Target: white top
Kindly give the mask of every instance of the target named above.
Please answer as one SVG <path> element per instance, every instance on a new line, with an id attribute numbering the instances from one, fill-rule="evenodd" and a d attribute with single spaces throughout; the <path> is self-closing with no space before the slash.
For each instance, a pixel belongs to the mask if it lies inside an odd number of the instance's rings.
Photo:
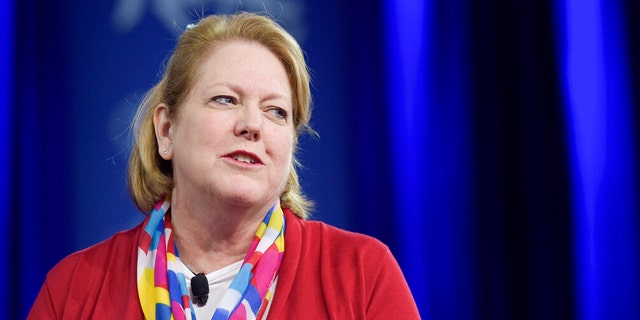
<path id="1" fill-rule="evenodd" d="M 242 260 L 215 271 L 206 275 L 209 286 L 209 290 L 208 301 L 202 306 L 192 303 L 197 319 L 211 319 L 217 306 L 222 299 L 227 289 L 230 285 L 235 276 L 239 273 L 243 261 Z M 180 260 L 180 267 L 181 267 L 186 280 L 187 289 L 189 293 L 190 300 L 193 301 L 194 297 L 191 290 L 191 279 L 196 275 Z M 267 316 L 273 299 L 271 299 L 265 311 L 264 318 Z M 277 277 L 273 283 L 271 288 L 272 294 L 272 298 L 275 291 Z"/>

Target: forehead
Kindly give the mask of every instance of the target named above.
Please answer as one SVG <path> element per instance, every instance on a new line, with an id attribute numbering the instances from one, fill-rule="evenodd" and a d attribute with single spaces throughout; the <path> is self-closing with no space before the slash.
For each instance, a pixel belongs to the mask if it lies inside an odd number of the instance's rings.
<path id="1" fill-rule="evenodd" d="M 216 44 L 210 49 L 200 63 L 196 71 L 194 87 L 212 81 L 240 81 L 244 83 L 252 83 L 275 90 L 281 91 L 291 97 L 291 86 L 287 72 L 279 58 L 271 51 L 266 47 L 256 42 L 240 40 L 231 40 Z"/>

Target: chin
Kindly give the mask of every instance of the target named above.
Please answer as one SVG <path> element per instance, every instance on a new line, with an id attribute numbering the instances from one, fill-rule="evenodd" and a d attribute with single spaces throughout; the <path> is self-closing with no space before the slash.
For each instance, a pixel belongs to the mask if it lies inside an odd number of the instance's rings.
<path id="1" fill-rule="evenodd" d="M 278 187 L 260 183 L 256 183 L 256 181 L 245 181 L 241 179 L 235 179 L 234 182 L 230 182 L 223 184 L 218 184 L 214 190 L 212 190 L 214 194 L 217 194 L 227 204 L 240 208 L 256 208 L 271 207 L 277 200 L 280 194 L 281 193 L 273 191 Z"/>
<path id="2" fill-rule="evenodd" d="M 245 208 L 249 208 L 257 206 L 262 206 L 266 205 L 270 201 L 263 196 L 259 196 L 248 192 L 236 192 L 238 193 L 228 194 L 226 197 L 227 201 L 226 202 L 234 206 Z"/>

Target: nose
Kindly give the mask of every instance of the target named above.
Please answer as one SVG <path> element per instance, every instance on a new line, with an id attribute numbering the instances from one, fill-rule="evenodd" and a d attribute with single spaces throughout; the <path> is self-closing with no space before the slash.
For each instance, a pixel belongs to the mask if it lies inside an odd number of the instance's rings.
<path id="1" fill-rule="evenodd" d="M 239 115 L 239 119 L 236 123 L 235 133 L 239 136 L 244 136 L 246 139 L 255 141 L 260 139 L 261 135 L 262 127 L 262 117 L 261 110 L 256 106 L 249 106 L 247 105 L 240 109 Z"/>

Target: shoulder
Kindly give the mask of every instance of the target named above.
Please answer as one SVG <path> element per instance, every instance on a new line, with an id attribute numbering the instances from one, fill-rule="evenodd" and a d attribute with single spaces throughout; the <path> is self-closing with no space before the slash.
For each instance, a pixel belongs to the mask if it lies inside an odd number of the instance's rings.
<path id="1" fill-rule="evenodd" d="M 308 314 L 311 309 L 319 318 L 357 318 L 380 319 L 396 318 L 400 310 L 407 310 L 399 313 L 407 319 L 418 319 L 417 310 L 409 289 L 396 260 L 387 246 L 380 241 L 370 236 L 337 228 L 322 222 L 301 219 L 288 212 L 285 236 L 285 255 L 281 269 L 273 310 L 284 314 L 297 309 Z"/>
<path id="2" fill-rule="evenodd" d="M 53 276 L 62 275 L 69 275 L 69 272 L 78 268 L 103 269 L 106 267 L 106 263 L 99 263 L 109 260 L 115 256 L 119 256 L 132 249 L 137 243 L 137 239 L 140 229 L 140 225 L 131 229 L 117 233 L 105 240 L 99 243 L 82 250 L 73 253 L 61 260 L 49 273 L 48 278 Z M 127 258 L 130 256 L 126 254 Z"/>
<path id="3" fill-rule="evenodd" d="M 290 249 L 298 263 L 304 264 L 306 269 L 311 270 L 318 268 L 334 271 L 338 269 L 343 271 L 342 275 L 336 274 L 333 276 L 344 276 L 350 274 L 364 274 L 374 279 L 383 268 L 389 264 L 396 264 L 395 259 L 387 246 L 377 239 L 367 235 L 338 228 L 319 221 L 305 220 L 292 215 L 287 218 L 287 229 L 285 237 L 286 248 L 285 253 Z"/>
<path id="4" fill-rule="evenodd" d="M 30 318 L 47 318 L 51 317 L 86 318 L 96 318 L 103 311 L 112 310 L 114 303 L 120 309 L 127 312 L 139 313 L 137 305 L 132 303 L 130 297 L 135 294 L 136 286 L 136 264 L 137 240 L 140 230 L 140 226 L 120 232 L 101 242 L 88 248 L 76 252 L 66 257 L 50 270 L 42 287 L 31 309 Z"/>
<path id="5" fill-rule="evenodd" d="M 363 234 L 342 229 L 330 225 L 320 221 L 308 220 L 304 220 L 300 218 L 295 218 L 293 223 L 298 225 L 300 230 L 299 239 L 302 245 L 313 247 L 314 249 L 331 250 L 333 255 L 344 254 L 352 254 L 360 256 L 377 256 L 390 254 L 388 247 L 376 238 Z"/>
<path id="6" fill-rule="evenodd" d="M 58 289 L 65 290 L 72 286 L 89 287 L 95 284 L 99 284 L 111 268 L 118 267 L 116 270 L 121 270 L 129 267 L 132 255 L 135 256 L 138 235 L 140 230 L 140 225 L 131 229 L 117 233 L 105 240 L 88 248 L 73 253 L 62 260 L 48 273 L 46 281 L 50 286 L 53 285 Z"/>
<path id="7" fill-rule="evenodd" d="M 50 290 L 58 296 L 64 296 L 76 292 L 85 294 L 94 290 L 99 290 L 105 280 L 118 272 L 121 279 L 126 279 L 125 274 L 132 271 L 135 277 L 135 263 L 132 267 L 132 260 L 137 252 L 137 239 L 140 226 L 117 233 L 105 240 L 88 248 L 73 253 L 63 259 L 55 266 L 49 272 L 45 281 Z"/>

